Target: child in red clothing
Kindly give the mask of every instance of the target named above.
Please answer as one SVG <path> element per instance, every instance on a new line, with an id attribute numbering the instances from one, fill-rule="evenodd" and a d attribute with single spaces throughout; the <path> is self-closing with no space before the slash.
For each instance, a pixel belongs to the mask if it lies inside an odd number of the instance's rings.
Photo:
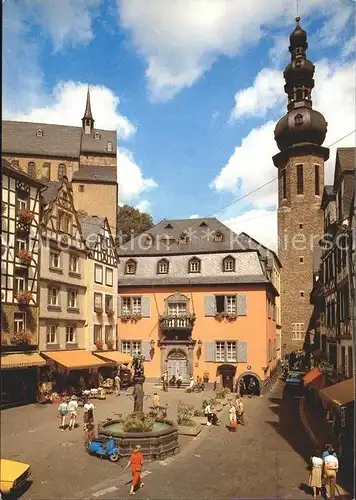
<path id="1" fill-rule="evenodd" d="M 88 444 L 94 439 L 95 435 L 95 427 L 93 424 L 89 424 L 87 425 L 86 440 L 86 445 Z"/>

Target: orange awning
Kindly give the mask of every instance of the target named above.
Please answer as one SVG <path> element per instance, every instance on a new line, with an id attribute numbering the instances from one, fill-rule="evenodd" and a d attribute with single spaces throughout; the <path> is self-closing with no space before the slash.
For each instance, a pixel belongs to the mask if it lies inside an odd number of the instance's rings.
<path id="1" fill-rule="evenodd" d="M 43 352 L 42 355 L 69 369 L 81 369 L 88 368 L 105 366 L 107 363 L 87 351 L 81 350 L 74 350 L 70 351 L 63 351 L 47 352 Z"/>
<path id="2" fill-rule="evenodd" d="M 305 385 L 309 385 L 313 387 L 318 390 L 323 388 L 325 385 L 325 375 L 320 371 L 318 367 L 315 367 L 304 375 L 303 380 Z"/>
<path id="3" fill-rule="evenodd" d="M 118 364 L 127 364 L 132 362 L 132 356 L 128 355 L 128 354 L 117 351 L 105 351 L 103 352 L 95 352 L 94 354 L 99 357 L 111 362 L 114 362 Z"/>
<path id="4" fill-rule="evenodd" d="M 33 367 L 37 367 L 46 365 L 46 362 L 38 353 L 33 352 L 29 353 L 21 353 L 1 354 L 1 369 L 17 369 Z"/>
<path id="5" fill-rule="evenodd" d="M 334 403 L 339 406 L 345 405 L 354 401 L 355 399 L 355 382 L 354 378 L 348 379 L 330 386 L 319 391 L 319 394 L 323 400 L 329 402 Z"/>

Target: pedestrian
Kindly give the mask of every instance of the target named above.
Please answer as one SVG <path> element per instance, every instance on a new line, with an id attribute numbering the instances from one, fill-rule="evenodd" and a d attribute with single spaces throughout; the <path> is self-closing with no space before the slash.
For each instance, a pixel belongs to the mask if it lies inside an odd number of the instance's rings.
<path id="1" fill-rule="evenodd" d="M 68 404 L 68 409 L 70 417 L 69 426 L 69 430 L 71 430 L 75 427 L 76 423 L 76 422 L 78 407 L 77 397 L 74 395 L 72 395 L 70 400 Z"/>
<path id="2" fill-rule="evenodd" d="M 325 451 L 323 453 L 321 458 L 323 459 L 328 456 L 330 451 L 332 452 L 333 456 L 337 458 L 337 455 L 332 445 L 330 444 L 326 444 L 325 447 Z"/>
<path id="3" fill-rule="evenodd" d="M 159 395 L 155 392 L 153 396 L 153 407 L 156 408 L 160 406 L 160 400 Z"/>
<path id="4" fill-rule="evenodd" d="M 177 388 L 179 389 L 182 383 L 183 379 L 182 380 L 182 376 L 178 371 L 176 386 L 177 384 Z"/>
<path id="5" fill-rule="evenodd" d="M 163 386 L 163 390 L 164 392 L 168 392 L 168 371 L 165 371 L 165 372 L 162 378 Z"/>
<path id="6" fill-rule="evenodd" d="M 115 393 L 116 397 L 120 396 L 121 388 L 121 379 L 119 375 L 119 373 L 117 373 L 114 379 L 115 383 Z"/>
<path id="7" fill-rule="evenodd" d="M 209 401 L 205 407 L 204 412 L 207 420 L 206 423 L 207 426 L 211 426 L 212 424 L 212 411 Z"/>
<path id="8" fill-rule="evenodd" d="M 229 428 L 234 431 L 236 431 L 237 424 L 236 413 L 236 409 L 232 402 L 230 405 L 229 414 Z"/>
<path id="9" fill-rule="evenodd" d="M 95 407 L 94 406 L 92 402 L 88 399 L 85 400 L 84 409 L 84 430 L 87 430 L 88 426 L 94 423 L 94 416 L 93 412 Z"/>
<path id="10" fill-rule="evenodd" d="M 339 467 L 339 463 L 337 458 L 335 455 L 333 448 L 328 450 L 328 454 L 323 460 L 324 472 L 326 483 L 326 496 L 334 500 L 335 496 L 336 482 L 337 474 Z"/>
<path id="11" fill-rule="evenodd" d="M 313 497 L 319 496 L 322 485 L 322 473 L 323 461 L 320 457 L 319 449 L 314 451 L 310 459 L 311 472 L 309 478 L 309 485 L 313 490 Z"/>
<path id="12" fill-rule="evenodd" d="M 241 397 L 238 396 L 236 400 L 236 412 L 237 418 L 240 424 L 244 426 L 245 425 L 244 416 L 244 404 Z"/>
<path id="13" fill-rule="evenodd" d="M 94 438 L 95 436 L 95 426 L 92 424 L 88 424 L 86 430 L 86 445 L 90 444 Z"/>
<path id="14" fill-rule="evenodd" d="M 67 400 L 65 397 L 60 404 L 58 408 L 58 417 L 61 418 L 61 425 L 60 427 L 62 431 L 64 431 L 66 424 L 66 417 L 68 413 L 68 405 Z"/>
<path id="15" fill-rule="evenodd" d="M 125 469 L 126 470 L 131 466 L 132 475 L 132 479 L 131 488 L 129 494 L 134 495 L 136 490 L 143 487 L 144 483 L 141 480 L 141 473 L 144 461 L 143 459 L 143 455 L 141 451 L 141 446 L 137 445 L 133 451 L 130 457 L 127 465 Z"/>

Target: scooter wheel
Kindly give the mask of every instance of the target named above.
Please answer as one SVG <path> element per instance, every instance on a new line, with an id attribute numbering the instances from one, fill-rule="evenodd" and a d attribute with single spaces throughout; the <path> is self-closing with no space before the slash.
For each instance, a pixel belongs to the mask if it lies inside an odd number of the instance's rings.
<path id="1" fill-rule="evenodd" d="M 117 462 L 119 460 L 120 456 L 118 453 L 114 453 L 114 454 L 109 455 L 109 460 L 112 462 Z"/>

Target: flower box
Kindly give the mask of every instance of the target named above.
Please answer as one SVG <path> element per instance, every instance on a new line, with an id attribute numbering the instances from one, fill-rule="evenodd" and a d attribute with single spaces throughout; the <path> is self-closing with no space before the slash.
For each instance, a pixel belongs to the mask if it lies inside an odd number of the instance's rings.
<path id="1" fill-rule="evenodd" d="M 103 313 L 103 308 L 97 307 L 95 307 L 94 310 L 96 314 L 102 315 Z"/>
<path id="2" fill-rule="evenodd" d="M 113 350 L 115 346 L 115 340 L 113 339 L 109 339 L 106 341 L 106 345 L 109 350 Z"/>
<path id="3" fill-rule="evenodd" d="M 22 292 L 18 292 L 16 296 L 17 301 L 21 304 L 25 305 L 29 304 L 29 303 L 32 299 L 33 298 L 31 293 L 26 291 Z"/>
<path id="4" fill-rule="evenodd" d="M 29 265 L 31 265 L 30 264 L 32 260 L 32 255 L 29 251 L 25 250 L 20 250 L 16 255 L 16 257 L 20 260 L 22 264 Z"/>
<path id="5" fill-rule="evenodd" d="M 21 209 L 19 212 L 18 216 L 20 221 L 25 224 L 30 224 L 34 219 L 34 213 L 27 209 Z"/>
<path id="6" fill-rule="evenodd" d="M 13 337 L 14 343 L 20 346 L 28 346 L 32 344 L 33 344 L 34 338 L 33 334 L 30 332 L 17 332 L 19 333 L 15 333 Z"/>
<path id="7" fill-rule="evenodd" d="M 179 435 L 192 436 L 194 437 L 198 435 L 201 431 L 201 426 L 202 424 L 200 422 L 194 421 L 194 424 L 190 426 L 182 425 L 183 426 L 178 425 L 178 433 Z"/>
<path id="8" fill-rule="evenodd" d="M 112 317 L 114 316 L 114 311 L 113 309 L 110 309 L 106 310 L 106 312 L 107 316 Z"/>
<path id="9" fill-rule="evenodd" d="M 98 351 L 102 351 L 103 349 L 104 344 L 103 340 L 100 339 L 96 341 L 95 344 Z"/>

